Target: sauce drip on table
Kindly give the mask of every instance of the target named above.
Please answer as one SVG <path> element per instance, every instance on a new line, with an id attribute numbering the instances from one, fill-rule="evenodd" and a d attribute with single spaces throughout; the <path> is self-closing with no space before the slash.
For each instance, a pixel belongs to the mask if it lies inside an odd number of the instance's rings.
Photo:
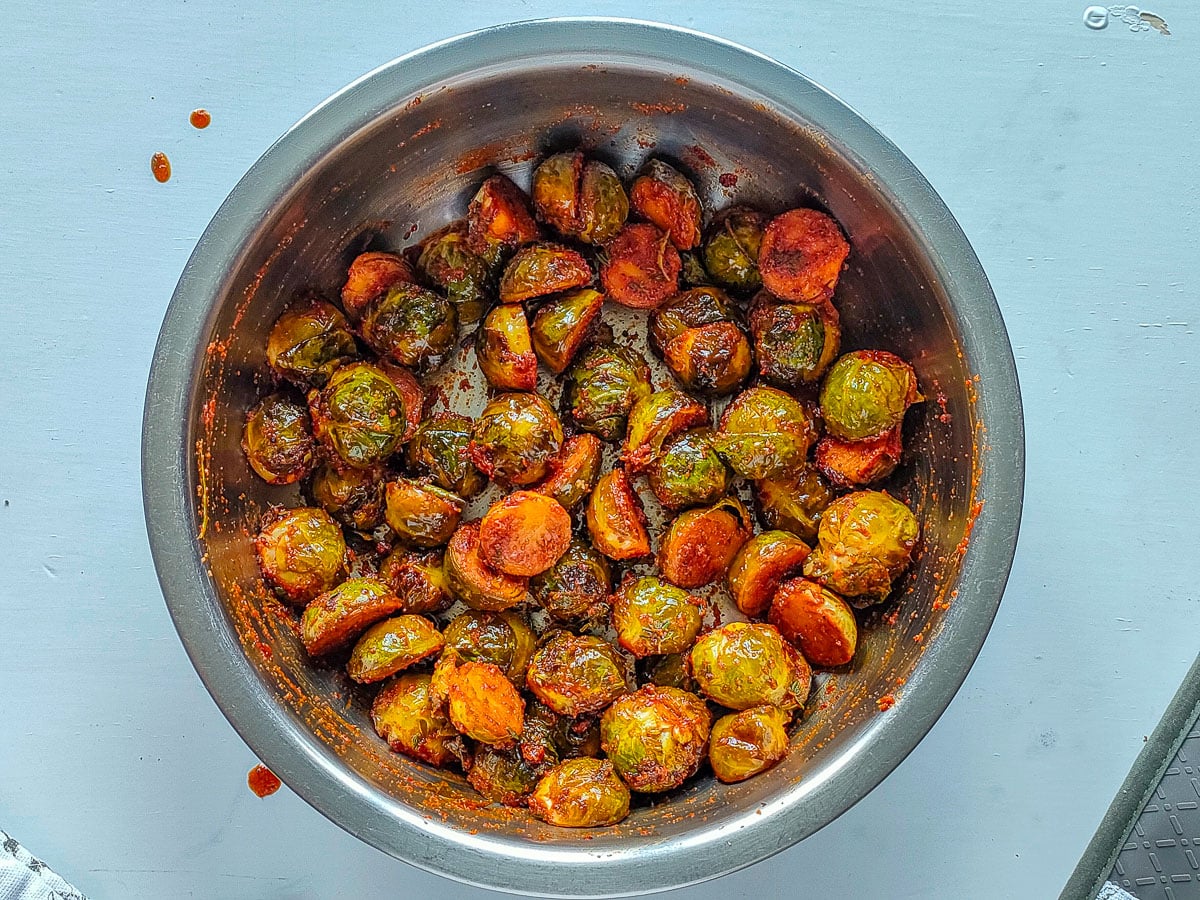
<path id="1" fill-rule="evenodd" d="M 157 152 L 153 154 L 151 161 L 151 170 L 156 180 L 161 183 L 167 182 L 171 176 L 171 169 L 170 162 L 165 153 Z"/>
<path id="2" fill-rule="evenodd" d="M 247 779 L 248 786 L 260 799 L 276 792 L 281 787 L 281 781 L 276 775 L 260 763 L 250 770 Z"/>
<path id="3" fill-rule="evenodd" d="M 211 122 L 211 115 L 207 110 L 200 108 L 192 111 L 189 118 L 190 124 L 197 129 L 203 129 L 208 127 Z"/>

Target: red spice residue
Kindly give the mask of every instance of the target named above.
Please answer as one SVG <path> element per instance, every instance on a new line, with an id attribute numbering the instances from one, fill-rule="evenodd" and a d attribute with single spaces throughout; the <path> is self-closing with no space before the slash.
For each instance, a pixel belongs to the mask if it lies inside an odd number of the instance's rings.
<path id="1" fill-rule="evenodd" d="M 630 104 L 634 110 L 644 115 L 667 114 L 686 111 L 687 107 L 684 103 L 663 103 L 651 104 L 635 101 Z"/>
<path id="2" fill-rule="evenodd" d="M 689 77 L 683 76 L 676 76 L 673 80 L 676 85 L 682 86 L 686 86 L 690 81 Z"/>
<path id="3" fill-rule="evenodd" d="M 202 108 L 194 109 L 190 114 L 189 119 L 190 124 L 197 129 L 206 129 L 211 123 L 211 114 L 206 110 Z"/>
<path id="4" fill-rule="evenodd" d="M 685 154 L 690 157 L 689 161 L 696 167 L 712 167 L 716 166 L 716 160 L 699 144 L 690 146 L 685 149 Z"/>
<path id="5" fill-rule="evenodd" d="M 896 701 L 893 694 L 887 694 L 877 699 L 877 705 L 880 711 L 885 711 L 893 707 Z"/>
<path id="6" fill-rule="evenodd" d="M 735 173 L 727 172 L 720 175 L 718 180 L 721 185 L 726 188 L 732 188 L 736 186 L 738 182 L 738 177 Z"/>
<path id="7" fill-rule="evenodd" d="M 281 781 L 276 775 L 263 765 L 260 764 L 251 769 L 247 777 L 247 783 L 249 787 L 258 797 L 263 798 L 276 792 L 281 787 Z"/>
<path id="8" fill-rule="evenodd" d="M 438 118 L 431 121 L 418 130 L 411 136 L 410 140 L 414 140 L 424 136 L 442 127 L 443 123 L 442 119 Z"/>
<path id="9" fill-rule="evenodd" d="M 260 653 L 269 659 L 273 654 L 271 646 L 261 641 L 257 641 L 256 646 Z"/>
<path id="10" fill-rule="evenodd" d="M 162 152 L 155 152 L 151 159 L 151 170 L 156 180 L 160 183 L 165 183 L 171 178 L 171 167 L 170 162 L 166 154 Z"/>

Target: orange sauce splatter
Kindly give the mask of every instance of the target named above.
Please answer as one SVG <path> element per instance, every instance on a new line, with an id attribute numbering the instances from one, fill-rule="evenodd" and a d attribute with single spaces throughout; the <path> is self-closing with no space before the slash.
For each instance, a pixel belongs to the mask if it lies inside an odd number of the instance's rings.
<path id="1" fill-rule="evenodd" d="M 208 127 L 211 122 L 211 114 L 203 108 L 192 110 L 189 117 L 190 124 L 197 129 L 203 129 Z"/>
<path id="2" fill-rule="evenodd" d="M 880 711 L 885 711 L 891 708 L 895 703 L 895 697 L 891 694 L 887 694 L 877 699 L 877 705 Z"/>
<path id="3" fill-rule="evenodd" d="M 155 152 L 151 159 L 151 170 L 156 180 L 160 183 L 165 183 L 171 178 L 171 169 L 170 162 L 165 153 L 159 152 Z"/>
<path id="4" fill-rule="evenodd" d="M 247 779 L 248 786 L 260 799 L 276 792 L 281 787 L 281 781 L 276 775 L 260 763 L 250 770 Z"/>

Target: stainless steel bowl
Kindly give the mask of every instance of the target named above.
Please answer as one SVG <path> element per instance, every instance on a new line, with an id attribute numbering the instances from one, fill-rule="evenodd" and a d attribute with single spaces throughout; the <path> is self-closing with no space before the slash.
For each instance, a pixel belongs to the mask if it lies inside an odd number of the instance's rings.
<path id="1" fill-rule="evenodd" d="M 525 894 L 605 895 L 641 893 L 705 880 L 762 859 L 812 834 L 867 794 L 912 750 L 953 697 L 982 645 L 1002 594 L 1016 543 L 1023 482 L 1023 429 L 1014 363 L 997 305 L 976 257 L 949 211 L 909 160 L 847 106 L 801 75 L 752 51 L 689 31 L 628 20 L 550 20 L 493 28 L 440 43 L 387 64 L 327 100 L 271 147 L 235 188 L 198 243 L 171 302 L 156 350 L 144 414 L 143 477 L 148 530 L 164 595 L 188 653 L 211 694 L 251 748 L 301 796 L 346 830 L 400 859 L 461 880 Z M 787 760 L 767 774 L 733 787 L 698 779 L 674 795 L 639 807 L 622 825 L 588 834 L 543 826 L 522 812 L 485 807 L 461 779 L 390 754 L 370 729 L 363 704 L 336 673 L 311 666 L 284 618 L 262 611 L 260 582 L 248 538 L 264 505 L 292 496 L 253 477 L 238 449 L 242 421 L 265 376 L 264 339 L 273 320 L 295 291 L 310 284 L 334 293 L 350 258 L 371 241 L 400 246 L 461 212 L 473 188 L 493 166 L 523 181 L 536 155 L 580 141 L 628 174 L 652 151 L 683 163 L 715 206 L 737 199 L 775 210 L 813 200 L 827 207 L 849 233 L 853 251 L 836 298 L 852 345 L 890 348 L 913 361 L 929 401 L 909 412 L 905 485 L 924 525 L 924 550 L 903 588 L 896 622 L 867 628 L 853 667 L 822 683 Z"/>

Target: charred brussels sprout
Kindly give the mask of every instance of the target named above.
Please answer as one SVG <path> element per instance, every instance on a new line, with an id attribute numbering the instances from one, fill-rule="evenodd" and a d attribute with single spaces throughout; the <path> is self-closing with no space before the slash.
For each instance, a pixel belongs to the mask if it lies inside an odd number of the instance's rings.
<path id="1" fill-rule="evenodd" d="M 680 277 L 683 284 L 689 288 L 694 287 L 710 285 L 712 280 L 705 269 L 699 253 L 690 251 L 680 253 L 681 265 Z"/>
<path id="2" fill-rule="evenodd" d="M 474 424 L 467 454 L 475 466 L 486 475 L 501 484 L 526 485 L 537 481 L 546 475 L 551 459 L 559 452 L 563 438 L 562 427 L 553 409 L 543 397 L 534 393 L 505 393 L 490 401 Z"/>
<path id="3" fill-rule="evenodd" d="M 680 250 L 687 250 L 699 245 L 702 211 L 700 201 L 691 182 L 673 167 L 659 160 L 653 159 L 648 161 L 632 185 L 631 192 L 632 205 L 643 217 L 668 234 L 675 247 Z"/>
<path id="4" fill-rule="evenodd" d="M 598 720 L 594 717 L 584 716 L 575 718 L 559 715 L 535 698 L 530 703 L 527 709 L 526 724 L 520 743 L 521 756 L 530 764 L 539 767 L 552 766 L 562 759 L 598 756 L 600 752 Z"/>
<path id="5" fill-rule="evenodd" d="M 532 343 L 538 359 L 549 369 L 556 374 L 564 372 L 582 345 L 591 324 L 599 313 L 604 301 L 603 294 L 591 288 L 584 288 L 548 300 L 536 313 L 532 328 Z"/>
<path id="6" fill-rule="evenodd" d="M 762 282 L 758 267 L 758 259 L 766 217 L 758 211 L 736 206 L 724 212 L 715 222 L 704 246 L 704 258 L 706 269 L 714 281 L 732 290 L 749 291 L 757 289 Z"/>
<path id="7" fill-rule="evenodd" d="M 391 750 L 437 766 L 444 766 L 457 756 L 453 748 L 459 737 L 448 719 L 430 700 L 430 676 L 426 674 L 404 674 L 383 686 L 372 705 L 371 716 L 375 730 L 388 744 Z"/>
<path id="8" fill-rule="evenodd" d="M 818 442 L 814 457 L 815 465 L 828 480 L 839 487 L 850 488 L 861 487 L 884 478 L 892 473 L 899 463 L 902 451 L 901 426 L 897 427 L 879 437 L 860 441 L 843 441 L 827 435 Z"/>
<path id="9" fill-rule="evenodd" d="M 338 369 L 323 389 L 310 391 L 308 401 L 316 438 L 338 458 L 349 466 L 365 469 L 373 467 L 387 458 L 400 445 L 408 426 L 404 396 L 384 370 L 368 363 L 355 363 Z"/>
<path id="10" fill-rule="evenodd" d="M 513 682 L 523 685 L 527 668 L 535 646 L 535 635 L 523 617 L 514 611 L 491 612 L 470 610 L 457 615 L 445 629 L 444 636 L 448 648 L 456 652 L 462 660 L 489 663 L 496 666 Z"/>
<path id="11" fill-rule="evenodd" d="M 720 322 L 686 330 L 667 344 L 663 353 L 667 366 L 685 388 L 710 396 L 721 396 L 736 390 L 749 375 L 753 362 L 753 357 L 749 340 L 740 327 L 731 322 Z"/>
<path id="12" fill-rule="evenodd" d="M 724 625 L 701 636 L 690 652 L 691 671 L 702 693 L 719 704 L 738 711 L 762 704 L 771 704 L 786 711 L 801 707 L 809 695 L 811 670 L 807 662 L 796 649 L 786 642 L 773 625 L 735 622 Z"/>
<path id="13" fill-rule="evenodd" d="M 724 462 L 712 447 L 710 429 L 693 429 L 677 436 L 665 443 L 660 454 L 653 459 L 646 472 L 651 490 L 662 505 L 669 509 L 676 510 L 711 502 L 726 493 L 729 480 L 729 472 Z"/>
<path id="14" fill-rule="evenodd" d="M 611 344 L 600 344 L 587 348 L 570 369 L 565 388 L 565 401 L 572 418 L 579 427 L 595 434 L 605 441 L 618 440 L 624 430 L 628 413 L 635 403 L 651 394 L 650 372 L 645 362 L 628 349 Z"/>
<path id="15" fill-rule="evenodd" d="M 644 470 L 658 457 L 665 442 L 674 435 L 687 429 L 708 424 L 708 411 L 704 405 L 680 391 L 669 389 L 645 396 L 636 403 L 631 410 L 622 455 L 622 459 L 631 471 L 636 473 Z"/>
<path id="16" fill-rule="evenodd" d="M 542 162 L 534 171 L 532 178 L 532 200 L 537 217 L 565 235 L 570 236 L 577 234 L 580 218 L 579 210 L 580 186 L 584 165 L 584 157 L 581 151 L 576 150 L 554 154 Z"/>
<path id="17" fill-rule="evenodd" d="M 652 345 L 658 353 L 663 354 L 670 343 L 689 329 L 719 323 L 736 322 L 738 313 L 731 299 L 721 289 L 707 286 L 688 289 L 676 295 L 664 306 L 653 314 L 650 323 L 650 336 Z"/>
<path id="18" fill-rule="evenodd" d="M 704 602 L 683 590 L 651 576 L 628 578 L 613 598 L 612 619 L 619 645 L 638 657 L 653 655 L 681 653 L 692 645 L 701 628 Z"/>
<path id="19" fill-rule="evenodd" d="M 618 176 L 609 166 L 594 160 L 590 160 L 585 163 L 580 181 L 578 210 L 579 218 L 577 239 L 589 244 L 601 244 L 611 238 L 624 226 L 629 214 L 629 199 Z"/>
<path id="20" fill-rule="evenodd" d="M 670 241 L 669 235 L 659 231 L 654 225 L 642 223 L 626 225 L 605 245 L 606 259 L 600 270 L 600 278 L 608 298 L 624 306 L 640 309 L 656 309 L 676 293 L 682 263 L 678 252 Z"/>
<path id="21" fill-rule="evenodd" d="M 631 797 L 629 789 L 615 772 L 612 763 L 605 760 L 582 758 L 565 761 L 552 768 L 539 782 L 529 801 L 530 810 L 536 816 L 549 824 L 561 827 L 600 827 L 616 824 L 628 815 Z"/>
<path id="22" fill-rule="evenodd" d="M 529 201 L 524 192 L 505 176 L 497 174 L 487 179 L 479 189 L 468 208 L 468 246 L 470 250 L 487 261 L 488 265 L 495 266 L 503 256 L 520 246 L 538 240 L 539 231 L 529 208 Z"/>
<path id="23" fill-rule="evenodd" d="M 403 612 L 422 614 L 439 612 L 452 604 L 453 598 L 443 568 L 442 555 L 438 552 L 415 552 L 403 547 L 396 547 L 388 555 L 380 566 L 379 579 L 388 585 L 401 601 Z"/>
<path id="24" fill-rule="evenodd" d="M 476 354 L 480 368 L 491 385 L 499 390 L 532 391 L 537 385 L 537 358 L 533 351 L 529 325 L 524 311 L 520 304 L 500 304 L 488 313 L 476 335 Z"/>
<path id="25" fill-rule="evenodd" d="M 587 497 L 595 486 L 600 474 L 602 447 L 600 440 L 592 434 L 580 434 L 567 439 L 563 444 L 559 454 L 551 460 L 547 477 L 532 489 L 552 498 L 568 511 L 574 508 Z"/>
<path id="26" fill-rule="evenodd" d="M 273 371 L 279 376 L 304 387 L 321 387 L 327 382 L 334 370 L 358 357 L 358 346 L 345 318 L 332 304 L 316 298 L 306 298 L 289 307 L 276 321 L 268 337 L 266 350 L 268 363 Z"/>
<path id="27" fill-rule="evenodd" d="M 600 638 L 592 636 L 579 636 L 563 631 L 555 632 L 534 654 L 526 675 L 527 686 L 539 700 L 556 713 L 566 716 L 579 716 L 598 712 L 627 691 L 623 663 L 614 647 Z"/>
<path id="28" fill-rule="evenodd" d="M 408 464 L 420 472 L 428 475 L 441 487 L 469 500 L 486 487 L 486 479 L 469 459 L 468 452 L 473 423 L 470 419 L 454 413 L 440 412 L 426 419 L 421 423 L 407 448 Z"/>
<path id="29" fill-rule="evenodd" d="M 502 573 L 486 562 L 480 552 L 479 523 L 466 523 L 458 528 L 448 543 L 444 558 L 444 565 L 447 581 L 453 593 L 473 609 L 488 611 L 505 610 L 528 600 L 527 579 Z"/>
<path id="30" fill-rule="evenodd" d="M 804 655 L 813 665 L 833 667 L 848 664 L 854 656 L 857 639 L 857 626 L 853 611 L 843 599 L 815 582 L 805 578 L 793 578 L 783 583 L 776 593 L 770 609 L 769 620 L 785 638 L 798 646 Z"/>
<path id="31" fill-rule="evenodd" d="M 462 499 L 435 485 L 425 484 L 409 479 L 399 479 L 386 484 L 386 521 L 402 541 L 418 547 L 435 547 L 446 543 L 459 525 L 465 503 Z"/>
<path id="32" fill-rule="evenodd" d="M 514 303 L 586 286 L 593 280 L 593 273 L 585 258 L 575 250 L 557 244 L 539 243 L 522 247 L 508 263 L 501 278 L 499 289 L 499 298 L 502 303 Z"/>
<path id="33" fill-rule="evenodd" d="M 601 746 L 620 777 L 632 790 L 649 793 L 666 791 L 679 786 L 697 771 L 706 749 L 712 717 L 705 702 L 694 694 L 674 688 L 649 685 L 635 692 L 619 698 L 605 711 L 601 719 Z"/>
<path id="34" fill-rule="evenodd" d="M 301 619 L 301 639 L 309 655 L 318 656 L 345 646 L 372 624 L 400 610 L 402 603 L 383 582 L 371 578 L 355 578 L 343 582 L 335 588 L 320 595 L 307 605 Z"/>
<path id="35" fill-rule="evenodd" d="M 489 294 L 489 273 L 486 261 L 470 249 L 466 224 L 456 223 L 430 236 L 422 241 L 417 263 L 418 270 L 425 280 L 441 290 L 456 309 L 459 325 L 471 325 L 479 320 L 487 306 Z"/>
<path id="36" fill-rule="evenodd" d="M 714 723 L 710 734 L 709 761 L 718 780 L 727 783 L 739 782 L 764 772 L 782 760 L 787 754 L 789 747 L 787 728 L 790 718 L 789 714 L 773 706 L 763 705 L 723 716 Z"/>
<path id="37" fill-rule="evenodd" d="M 496 665 L 469 661 L 457 666 L 450 674 L 447 692 L 448 703 L 447 707 L 450 721 L 459 732 L 479 742 L 503 748 L 512 747 L 522 732 L 524 721 L 524 702 L 514 686 Z"/>
<path id="38" fill-rule="evenodd" d="M 729 405 L 723 414 L 718 432 L 714 438 L 714 446 L 734 470 L 747 478 L 756 479 L 781 476 L 797 471 L 805 465 L 808 451 L 816 437 L 816 429 L 811 416 L 802 404 L 782 391 L 767 387 L 752 387 L 739 394 Z"/>
<path id="39" fill-rule="evenodd" d="M 759 252 L 758 264 L 763 285 L 774 295 L 785 300 L 808 302 L 821 302 L 831 297 L 849 250 L 849 246 L 835 221 L 817 210 L 800 208 L 788 211 L 772 219 L 764 230 Z"/>
<path id="40" fill-rule="evenodd" d="M 821 386 L 820 405 L 827 430 L 832 436 L 847 441 L 860 441 L 880 436 L 900 425 L 908 407 L 921 399 L 914 371 L 904 360 L 887 351 L 851 351 L 840 357 L 827 374 Z"/>
<path id="41" fill-rule="evenodd" d="M 343 574 L 346 557 L 346 547 L 342 531 L 329 515 L 321 509 L 301 507 L 268 515 L 254 544 L 262 573 L 283 599 L 294 604 L 302 605 L 333 587 Z"/>
<path id="42" fill-rule="evenodd" d="M 596 618 L 604 611 L 612 585 L 609 566 L 606 558 L 582 540 L 574 540 L 549 570 L 531 579 L 530 590 L 536 603 L 558 622 L 573 623 L 583 619 Z"/>
<path id="43" fill-rule="evenodd" d="M 601 476 L 589 499 L 586 516 L 587 527 L 595 548 L 610 559 L 623 560 L 647 556 L 650 552 L 650 542 L 641 500 L 631 486 L 625 472 L 618 467 Z"/>
<path id="44" fill-rule="evenodd" d="M 667 580 L 681 587 L 690 588 L 706 585 L 725 576 L 733 558 L 752 533 L 752 525 L 748 511 L 736 498 L 726 498 L 711 507 L 686 511 L 673 521 L 662 539 L 657 561 L 660 571 Z"/>
<path id="45" fill-rule="evenodd" d="M 384 483 L 382 471 L 378 468 L 370 469 L 339 468 L 327 463 L 321 465 L 314 473 L 310 488 L 313 501 L 346 527 L 362 533 L 373 531 L 384 519 Z"/>
<path id="46" fill-rule="evenodd" d="M 795 387 L 815 381 L 823 375 L 837 355 L 840 345 L 840 327 L 838 314 L 830 304 L 780 303 L 765 292 L 760 292 L 751 305 L 749 319 L 759 371 L 764 378 L 785 387 Z"/>
<path id="47" fill-rule="evenodd" d="M 746 542 L 738 552 L 730 567 L 728 577 L 730 590 L 738 610 L 749 616 L 760 616 L 769 608 L 779 586 L 790 574 L 799 571 L 812 549 L 797 536 L 787 531 L 775 530 L 759 533 Z"/>
<path id="48" fill-rule="evenodd" d="M 884 599 L 891 590 L 892 580 L 909 566 L 919 533 L 917 521 L 906 505 L 881 491 L 860 491 L 843 496 L 829 505 L 823 513 L 818 533 L 818 546 L 805 562 L 803 574 L 845 597 L 854 598 L 857 603 L 867 604 Z"/>
<path id="49" fill-rule="evenodd" d="M 370 303 L 399 283 L 415 283 L 415 276 L 409 263 L 397 254 L 385 252 L 367 252 L 361 254 L 351 263 L 341 295 L 343 307 L 353 320 L 358 320 Z"/>
<path id="50" fill-rule="evenodd" d="M 755 494 L 758 502 L 761 518 L 768 527 L 792 532 L 810 544 L 815 541 L 821 513 L 834 500 L 834 493 L 823 477 L 814 468 L 806 467 L 797 473 L 777 478 L 764 479 L 755 483 Z"/>
<path id="51" fill-rule="evenodd" d="M 295 483 L 311 472 L 315 463 L 315 444 L 309 412 L 304 405 L 280 394 L 272 394 L 260 401 L 248 415 L 243 431 L 242 448 L 252 469 L 268 483 L 279 485 Z"/>
<path id="52" fill-rule="evenodd" d="M 348 674 L 356 682 L 367 683 L 380 681 L 442 650 L 444 643 L 442 636 L 428 620 L 418 615 L 405 614 L 381 621 L 367 629 L 355 644 L 347 665 Z"/>
<path id="53" fill-rule="evenodd" d="M 526 762 L 516 750 L 500 750 L 485 744 L 476 754 L 466 778 L 473 788 L 487 799 L 509 806 L 524 806 L 540 780 L 538 770 Z"/>
<path id="54" fill-rule="evenodd" d="M 362 337 L 375 352 L 396 363 L 423 371 L 433 370 L 443 362 L 453 347 L 457 336 L 457 315 L 454 307 L 449 301 L 435 293 L 415 285 L 402 283 L 393 287 L 385 294 L 370 303 L 364 311 L 360 325 Z"/>
<path id="55" fill-rule="evenodd" d="M 553 498 L 531 491 L 515 491 L 495 503 L 482 518 L 478 532 L 482 557 L 499 571 L 518 576 L 533 576 L 545 571 L 565 552 L 571 541 L 571 519 L 566 510 Z"/>

